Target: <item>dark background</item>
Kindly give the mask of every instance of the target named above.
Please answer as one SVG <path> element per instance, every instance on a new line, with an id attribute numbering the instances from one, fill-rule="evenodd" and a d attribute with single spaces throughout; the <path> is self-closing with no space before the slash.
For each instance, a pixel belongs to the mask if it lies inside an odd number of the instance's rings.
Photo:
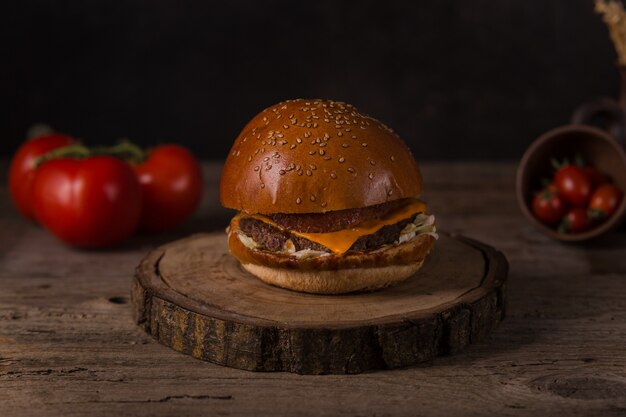
<path id="1" fill-rule="evenodd" d="M 318 97 L 347 101 L 391 126 L 408 142 L 418 159 L 516 159 L 536 136 L 547 129 L 567 123 L 574 106 L 598 96 L 616 94 L 615 54 L 602 19 L 594 13 L 592 0 L 352 1 L 190 1 L 93 0 L 89 1 L 13 1 L 0 7 L 0 156 L 14 152 L 31 123 L 44 122 L 83 139 L 87 144 L 105 144 L 125 135 L 145 145 L 174 141 L 187 145 L 202 158 L 224 158 L 233 140 L 248 119 L 265 107 L 287 98 Z"/>

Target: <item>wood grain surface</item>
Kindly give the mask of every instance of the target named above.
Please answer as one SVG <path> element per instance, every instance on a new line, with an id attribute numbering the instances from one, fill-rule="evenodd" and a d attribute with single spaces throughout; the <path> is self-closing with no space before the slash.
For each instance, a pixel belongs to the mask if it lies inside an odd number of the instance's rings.
<path id="1" fill-rule="evenodd" d="M 435 356 L 458 352 L 488 334 L 503 318 L 507 263 L 502 254 L 484 244 L 465 238 L 442 235 L 419 273 L 402 283 L 379 291 L 337 295 L 304 294 L 268 285 L 246 272 L 229 252 L 224 231 L 194 235 L 159 247 L 146 256 L 137 269 L 131 292 L 131 299 L 137 323 L 161 343 L 183 353 L 218 364 L 251 371 L 286 371 L 304 374 L 354 374 L 373 369 L 388 369 L 412 365 L 429 360 Z"/>
<path id="2" fill-rule="evenodd" d="M 622 416 L 626 415 L 626 237 L 624 230 L 587 245 L 557 243 L 536 232 L 519 213 L 514 194 L 514 164 L 422 164 L 426 187 L 424 194 L 442 229 L 478 239 L 503 251 L 510 263 L 506 320 L 489 336 L 456 355 L 438 358 L 414 367 L 353 375 L 300 375 L 289 373 L 253 373 L 199 361 L 161 345 L 134 324 L 129 299 L 131 278 L 136 265 L 151 250 L 167 242 L 199 232 L 223 229 L 232 213 L 219 210 L 217 196 L 218 164 L 206 166 L 208 187 L 201 212 L 182 229 L 171 234 L 135 238 L 123 247 L 108 251 L 79 251 L 67 248 L 39 228 L 19 218 L 9 203 L 5 176 L 0 184 L 0 416 L 212 415 L 255 416 L 322 415 L 359 416 L 429 415 L 436 416 L 475 415 L 522 416 Z"/>

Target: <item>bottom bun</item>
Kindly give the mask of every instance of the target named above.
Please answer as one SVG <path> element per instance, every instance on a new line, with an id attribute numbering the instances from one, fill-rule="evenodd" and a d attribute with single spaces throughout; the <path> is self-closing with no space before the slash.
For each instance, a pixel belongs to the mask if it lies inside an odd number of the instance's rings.
<path id="1" fill-rule="evenodd" d="M 419 270 L 423 263 L 422 261 L 413 264 L 381 267 L 344 269 L 335 271 L 331 270 L 314 271 L 308 270 L 279 269 L 253 264 L 242 264 L 243 268 L 266 283 L 291 290 L 309 293 L 324 294 L 336 294 L 360 291 L 370 291 L 380 289 L 403 281 Z"/>

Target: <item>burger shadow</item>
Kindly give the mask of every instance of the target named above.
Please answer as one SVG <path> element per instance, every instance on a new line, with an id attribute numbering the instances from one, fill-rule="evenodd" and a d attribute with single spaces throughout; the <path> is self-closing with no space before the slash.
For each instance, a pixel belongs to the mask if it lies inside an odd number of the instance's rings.
<path id="1" fill-rule="evenodd" d="M 578 299 L 559 293 L 558 289 L 566 280 L 549 285 L 534 288 L 533 299 L 528 299 L 528 292 L 519 288 L 528 280 L 520 268 L 516 268 L 516 258 L 510 258 L 510 268 L 507 280 L 507 300 L 506 315 L 496 328 L 480 340 L 473 341 L 462 351 L 452 354 L 445 353 L 429 361 L 403 368 L 404 370 L 437 367 L 479 367 L 483 369 L 507 368 L 549 365 L 555 360 L 554 357 L 533 359 L 533 352 L 525 349 L 529 346 L 537 346 L 546 343 L 553 343 L 563 335 L 569 332 L 572 321 L 596 321 L 609 312 L 592 306 L 576 304 Z M 620 227 L 613 232 L 589 241 L 579 242 L 557 243 L 561 245 L 583 248 L 590 275 L 608 275 L 616 277 L 626 273 L 626 262 L 616 262 L 626 251 L 626 234 L 624 228 Z M 567 281 L 568 292 L 582 294 L 588 289 L 586 281 Z M 567 360 L 577 361 L 582 365 L 597 361 L 590 352 Z M 569 343 L 564 339 L 561 343 L 565 346 Z M 545 304 L 549 298 L 551 303 Z"/>
<path id="2" fill-rule="evenodd" d="M 156 247 L 197 234 L 217 232 L 224 232 L 235 212 L 224 209 L 209 211 L 202 211 L 188 219 L 182 224 L 172 230 L 152 233 L 140 232 L 121 244 L 105 250 L 107 252 L 113 253 L 134 251 L 149 250 Z"/>

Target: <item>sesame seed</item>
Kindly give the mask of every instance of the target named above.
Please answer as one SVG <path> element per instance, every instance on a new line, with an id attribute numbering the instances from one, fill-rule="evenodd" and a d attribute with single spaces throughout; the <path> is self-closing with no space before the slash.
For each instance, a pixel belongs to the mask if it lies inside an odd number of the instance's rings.
<path id="1" fill-rule="evenodd" d="M 318 167 L 314 164 L 310 164 L 309 166 L 311 170 L 316 170 L 317 168 Z"/>
<path id="2" fill-rule="evenodd" d="M 320 148 L 321 147 L 323 147 L 327 146 L 327 143 L 326 142 L 321 142 L 323 143 L 319 143 Z"/>
<path id="3" fill-rule="evenodd" d="M 259 166 L 255 166 L 254 169 L 254 171 L 259 171 L 260 167 Z"/>
<path id="4" fill-rule="evenodd" d="M 312 176 L 312 171 L 310 170 L 306 170 L 306 175 L 308 176 Z"/>
<path id="5" fill-rule="evenodd" d="M 298 144 L 301 144 L 302 143 L 302 139 L 298 137 L 296 137 L 296 140 Z"/>
<path id="6" fill-rule="evenodd" d="M 286 172 L 286 171 L 281 169 L 279 172 L 280 175 L 284 175 Z"/>
<path id="7" fill-rule="evenodd" d="M 330 175 L 332 179 L 336 179 L 337 177 L 336 173 L 332 172 L 331 173 Z"/>
<path id="8" fill-rule="evenodd" d="M 252 158 L 252 156 L 249 156 L 248 158 L 248 162 L 251 162 Z"/>
<path id="9" fill-rule="evenodd" d="M 318 126 L 318 124 L 317 123 L 313 123 L 313 128 L 317 128 Z"/>
<path id="10" fill-rule="evenodd" d="M 341 137 L 342 135 L 343 137 L 343 132 L 340 131 L 336 134 Z"/>
<path id="11" fill-rule="evenodd" d="M 296 144 L 292 144 L 290 147 L 290 149 L 292 149 L 296 148 Z"/>
<path id="12" fill-rule="evenodd" d="M 347 148 L 350 146 L 346 143 L 343 143 L 342 146 L 343 148 Z"/>
<path id="13" fill-rule="evenodd" d="M 363 147 L 367 147 L 367 142 L 366 144 L 365 142 L 361 144 Z"/>
<path id="14" fill-rule="evenodd" d="M 310 195 L 310 200 L 311 202 L 315 202 L 316 198 L 314 195 Z"/>
<path id="15" fill-rule="evenodd" d="M 329 156 L 327 155 L 322 158 L 327 161 L 333 159 Z"/>
<path id="16" fill-rule="evenodd" d="M 301 204 L 302 200 L 299 196 L 296 200 L 296 204 Z"/>
<path id="17" fill-rule="evenodd" d="M 284 129 L 288 129 L 289 127 L 289 125 L 285 124 L 283 126 Z"/>
<path id="18" fill-rule="evenodd" d="M 326 152 L 322 149 L 320 149 L 319 152 L 320 155 L 324 155 L 325 153 Z"/>
<path id="19" fill-rule="evenodd" d="M 351 167 L 349 167 L 348 166 L 347 171 L 351 173 L 355 173 L 355 169 Z"/>
<path id="20" fill-rule="evenodd" d="M 265 184 L 263 183 L 261 183 L 260 188 L 263 188 L 261 189 L 265 188 Z"/>
<path id="21" fill-rule="evenodd" d="M 387 194 L 390 196 L 393 194 L 393 190 L 389 190 Z"/>
<path id="22" fill-rule="evenodd" d="M 304 134 L 304 137 L 307 138 L 311 136 L 311 132 L 310 131 L 306 131 Z"/>
<path id="23" fill-rule="evenodd" d="M 324 201 L 321 205 L 322 207 L 326 207 L 327 205 L 326 201 L 325 203 Z"/>
<path id="24" fill-rule="evenodd" d="M 268 157 L 264 157 L 263 160 L 265 162 L 269 161 L 270 158 Z"/>
<path id="25" fill-rule="evenodd" d="M 313 150 L 308 152 L 310 156 L 311 155 L 314 155 L 316 152 Z"/>
<path id="26" fill-rule="evenodd" d="M 395 156 L 391 155 L 393 156 L 390 156 L 391 161 L 395 161 Z"/>
<path id="27" fill-rule="evenodd" d="M 272 166 L 271 164 L 270 164 L 266 166 L 266 171 L 267 171 L 271 170 Z"/>
<path id="28" fill-rule="evenodd" d="M 302 176 L 303 173 L 302 170 L 298 170 L 300 171 L 297 171 L 298 176 Z"/>
<path id="29" fill-rule="evenodd" d="M 344 157 L 340 157 L 339 159 L 339 163 L 341 163 L 345 162 L 345 158 Z"/>
<path id="30" fill-rule="evenodd" d="M 371 159 L 369 161 L 370 165 L 374 166 L 375 165 L 375 161 Z"/>
<path id="31" fill-rule="evenodd" d="M 353 135 L 350 137 L 353 139 L 357 139 L 357 136 Z"/>

